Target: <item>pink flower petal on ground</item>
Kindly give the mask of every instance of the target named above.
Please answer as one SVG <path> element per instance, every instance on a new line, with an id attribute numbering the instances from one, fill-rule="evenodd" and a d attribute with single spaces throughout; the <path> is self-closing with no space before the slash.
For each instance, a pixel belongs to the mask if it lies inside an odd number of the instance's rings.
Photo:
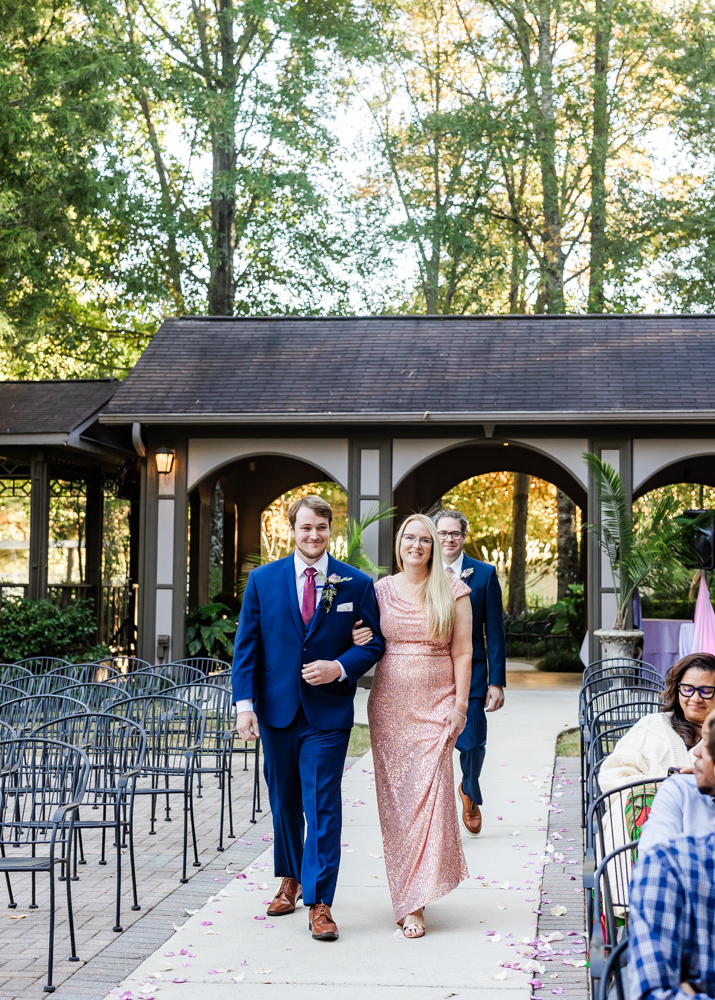
<path id="1" fill-rule="evenodd" d="M 184 977 L 176 977 L 171 981 L 174 983 L 180 984 L 182 983 L 186 983 L 188 978 Z"/>
<path id="2" fill-rule="evenodd" d="M 556 987 L 552 990 L 552 994 L 560 995 L 564 993 L 563 988 L 559 987 Z"/>
<path id="3" fill-rule="evenodd" d="M 212 926 L 212 921 L 203 920 L 205 921 L 201 921 L 201 925 L 204 926 Z"/>
<path id="4" fill-rule="evenodd" d="M 180 956 L 185 956 L 189 954 L 188 950 L 183 948 L 182 948 L 179 953 Z"/>
<path id="5" fill-rule="evenodd" d="M 225 881 L 221 878 L 215 878 L 214 881 L 217 882 L 222 882 Z"/>
<path id="6" fill-rule="evenodd" d="M 245 967 L 248 964 L 246 959 L 244 959 L 239 963 L 241 967 Z"/>
<path id="7" fill-rule="evenodd" d="M 272 900 L 263 900 L 262 903 L 262 905 L 269 905 L 271 901 Z"/>
<path id="8" fill-rule="evenodd" d="M 532 979 L 528 981 L 528 984 L 534 987 L 534 989 L 539 989 L 543 988 L 542 982 L 538 979 Z"/>
<path id="9" fill-rule="evenodd" d="M 271 842 L 272 840 L 271 836 L 269 835 L 265 835 L 262 837 L 262 841 L 267 842 Z"/>
<path id="10" fill-rule="evenodd" d="M 497 818 L 497 820 L 502 820 L 503 818 L 502 816 L 498 815 Z"/>
<path id="11" fill-rule="evenodd" d="M 267 918 L 263 915 L 257 915 L 253 917 L 256 920 L 263 921 Z"/>
<path id="12" fill-rule="evenodd" d="M 164 957 L 173 957 L 175 956 L 175 952 L 165 952 L 164 955 Z"/>
<path id="13" fill-rule="evenodd" d="M 267 923 L 265 925 L 266 930 L 267 929 L 271 929 L 275 926 L 273 924 Z"/>

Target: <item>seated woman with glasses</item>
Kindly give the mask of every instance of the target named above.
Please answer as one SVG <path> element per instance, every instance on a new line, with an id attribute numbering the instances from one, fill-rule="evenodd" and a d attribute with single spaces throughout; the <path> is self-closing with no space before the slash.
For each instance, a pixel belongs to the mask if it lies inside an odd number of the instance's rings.
<path id="1" fill-rule="evenodd" d="M 662 695 L 663 708 L 660 712 L 644 716 L 619 740 L 611 754 L 604 761 L 597 776 L 602 793 L 644 778 L 666 777 L 669 768 L 691 769 L 695 760 L 693 750 L 701 739 L 701 728 L 706 717 L 715 707 L 715 655 L 696 653 L 683 658 L 670 669 L 666 679 L 667 686 Z"/>

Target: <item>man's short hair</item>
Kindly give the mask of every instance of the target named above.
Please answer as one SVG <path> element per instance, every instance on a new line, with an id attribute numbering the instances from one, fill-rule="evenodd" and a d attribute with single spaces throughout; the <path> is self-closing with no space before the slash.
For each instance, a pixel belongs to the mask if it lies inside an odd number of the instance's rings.
<path id="1" fill-rule="evenodd" d="M 437 528 L 441 518 L 446 517 L 452 518 L 458 520 L 460 524 L 462 535 L 466 535 L 468 528 L 468 522 L 464 514 L 460 510 L 442 509 L 432 515 L 432 520 Z"/>
<path id="2" fill-rule="evenodd" d="M 328 520 L 331 525 L 333 514 L 332 509 L 328 503 L 321 497 L 316 495 L 308 495 L 297 499 L 289 506 L 288 516 L 290 524 L 294 529 L 299 509 L 304 506 L 307 507 Z"/>

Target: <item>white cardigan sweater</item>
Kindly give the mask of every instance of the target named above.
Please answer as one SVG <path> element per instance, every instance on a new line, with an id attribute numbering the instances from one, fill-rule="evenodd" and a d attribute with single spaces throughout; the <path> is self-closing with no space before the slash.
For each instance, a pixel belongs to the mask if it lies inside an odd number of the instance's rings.
<path id="1" fill-rule="evenodd" d="M 613 751 L 604 761 L 598 774 L 598 783 L 603 793 L 623 785 L 644 778 L 666 777 L 669 767 L 691 767 L 695 760 L 692 750 L 688 751 L 683 740 L 673 729 L 671 721 L 672 713 L 657 712 L 643 717 L 619 740 Z"/>

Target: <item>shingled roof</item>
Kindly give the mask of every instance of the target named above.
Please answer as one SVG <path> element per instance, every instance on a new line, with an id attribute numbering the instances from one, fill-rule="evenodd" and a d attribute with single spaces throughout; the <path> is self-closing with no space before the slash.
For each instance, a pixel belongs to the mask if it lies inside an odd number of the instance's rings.
<path id="1" fill-rule="evenodd" d="M 119 383 L 111 379 L 100 380 L 12 381 L 0 382 L 0 434 L 23 435 L 68 434 L 92 417 L 105 404 L 111 399 Z"/>
<path id="2" fill-rule="evenodd" d="M 422 421 L 532 419 L 715 419 L 715 316 L 611 316 L 604 317 L 568 316 L 431 317 L 179 318 L 165 321 L 126 380 L 122 382 L 101 415 L 102 422 L 209 423 L 275 422 L 288 420 L 346 422 Z"/>

